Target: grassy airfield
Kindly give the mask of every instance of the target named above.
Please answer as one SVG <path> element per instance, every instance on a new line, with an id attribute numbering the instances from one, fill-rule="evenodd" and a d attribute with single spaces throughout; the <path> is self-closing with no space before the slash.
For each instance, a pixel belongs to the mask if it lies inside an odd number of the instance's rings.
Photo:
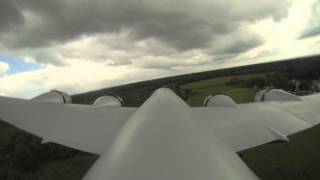
<path id="1" fill-rule="evenodd" d="M 253 102 L 254 100 L 255 93 L 257 92 L 257 89 L 251 88 L 242 87 L 229 85 L 229 83 L 232 79 L 236 78 L 239 80 L 247 80 L 251 78 L 262 76 L 263 75 L 257 74 L 259 75 L 251 75 L 233 76 L 217 78 L 195 82 L 196 83 L 190 83 L 182 86 L 183 89 L 189 89 L 195 94 L 187 99 L 186 102 L 191 106 L 195 107 L 196 106 L 202 106 L 204 100 L 208 95 L 213 94 L 224 94 L 230 96 L 234 101 L 238 103 L 242 103 Z"/>

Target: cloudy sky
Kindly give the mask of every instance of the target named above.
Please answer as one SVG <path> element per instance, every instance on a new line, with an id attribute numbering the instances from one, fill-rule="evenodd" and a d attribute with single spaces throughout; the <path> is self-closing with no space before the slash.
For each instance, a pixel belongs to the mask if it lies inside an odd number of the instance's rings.
<path id="1" fill-rule="evenodd" d="M 52 89 L 59 89 L 72 94 L 132 82 L 186 73 L 271 61 L 320 53 L 320 0 L 231 0 L 227 1 L 223 0 L 54 0 L 0 0 L 0 95 L 28 98 Z"/>

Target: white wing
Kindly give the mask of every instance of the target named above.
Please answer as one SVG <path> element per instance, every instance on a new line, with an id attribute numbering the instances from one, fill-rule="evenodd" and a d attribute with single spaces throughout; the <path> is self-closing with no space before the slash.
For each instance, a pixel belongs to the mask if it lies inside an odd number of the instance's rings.
<path id="1" fill-rule="evenodd" d="M 287 136 L 309 128 L 319 123 L 320 123 L 320 113 L 318 108 L 320 107 L 320 95 L 303 96 L 301 100 L 293 101 L 286 101 L 260 102 L 244 104 L 240 104 L 236 106 L 224 106 L 202 107 L 192 109 L 193 113 L 195 119 L 199 120 L 208 131 L 217 134 L 232 146 L 235 151 L 240 151 L 273 141 L 280 140 L 288 141 Z"/>
<path id="2" fill-rule="evenodd" d="M 53 142 L 77 149 L 97 154 L 103 153 L 110 145 L 121 128 L 136 110 L 136 108 L 128 108 L 118 107 L 78 105 L 70 104 L 62 104 L 32 101 L 5 97 L 0 97 L 0 118 L 5 121 L 42 138 L 44 142 Z M 320 114 L 317 109 L 320 105 L 320 95 L 304 96 L 301 101 L 268 102 L 256 103 L 240 104 L 236 106 L 220 106 L 192 108 L 192 117 L 214 134 L 218 135 L 232 146 L 236 152 L 277 140 L 281 140 L 288 141 L 287 136 L 311 127 L 320 122 Z"/>
<path id="3" fill-rule="evenodd" d="M 311 127 L 320 122 L 320 114 L 317 108 L 320 104 L 320 95 L 309 96 L 295 101 L 276 102 L 272 101 L 237 105 L 230 98 L 226 101 L 221 96 L 215 98 L 216 103 L 205 103 L 215 106 L 209 107 L 191 108 L 182 100 L 171 91 L 166 89 L 159 89 L 139 109 L 118 107 L 73 105 L 34 101 L 0 97 L 0 118 L 18 127 L 41 137 L 46 141 L 54 142 L 85 151 L 102 155 L 83 179 L 89 180 L 106 179 L 170 179 L 246 179 L 258 179 L 240 159 L 235 152 L 277 140 L 288 140 L 287 136 Z"/>
<path id="4" fill-rule="evenodd" d="M 0 97 L 0 119 L 1 119 L 15 126 L 40 137 L 42 137 L 44 142 L 53 142 L 77 149 L 96 154 L 101 154 L 109 147 L 119 130 L 136 110 L 135 108 L 111 107 L 104 106 L 98 107 L 84 105 L 64 104 L 45 102 L 39 102 L 12 98 Z"/>

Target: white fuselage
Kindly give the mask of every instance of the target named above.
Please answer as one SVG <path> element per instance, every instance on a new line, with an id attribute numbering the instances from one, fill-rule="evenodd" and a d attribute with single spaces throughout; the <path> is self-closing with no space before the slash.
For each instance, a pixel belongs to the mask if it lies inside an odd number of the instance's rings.
<path id="1" fill-rule="evenodd" d="M 186 103 L 170 90 L 162 88 L 156 91 L 132 116 L 119 132 L 110 149 L 102 155 L 85 176 L 83 180 L 232 180 L 251 180 L 258 179 L 250 169 L 248 168 L 231 147 L 217 136 L 208 135 L 207 130 L 191 113 L 191 109 Z"/>

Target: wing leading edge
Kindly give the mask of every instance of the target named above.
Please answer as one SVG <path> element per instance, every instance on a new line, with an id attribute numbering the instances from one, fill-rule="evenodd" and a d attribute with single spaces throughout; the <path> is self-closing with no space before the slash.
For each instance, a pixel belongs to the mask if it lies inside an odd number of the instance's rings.
<path id="1" fill-rule="evenodd" d="M 126 122 L 135 112 L 137 108 L 80 105 L 70 104 L 63 104 L 33 101 L 13 98 L 0 97 L 0 118 L 9 123 L 42 138 L 44 142 L 53 142 L 77 149 L 96 154 L 101 154 L 112 142 L 119 131 Z M 233 106 L 197 107 L 191 109 L 191 116 L 205 127 L 210 135 L 213 133 L 218 135 L 232 146 L 236 152 L 277 140 L 289 141 L 288 136 L 313 126 L 320 123 L 320 114 L 317 109 L 320 105 L 320 95 L 303 96 L 299 101 L 274 101 L 240 104 Z"/>
<path id="2" fill-rule="evenodd" d="M 30 133 L 43 138 L 43 142 L 53 142 L 84 151 L 96 154 L 102 154 L 110 145 L 118 132 L 125 123 L 136 110 L 136 108 L 112 107 L 103 106 L 97 107 L 85 105 L 63 104 L 44 102 L 39 102 L 12 98 L 0 97 L 0 118 L 5 121 L 13 125 Z"/>
<path id="3" fill-rule="evenodd" d="M 285 141 L 289 141 L 288 136 L 314 126 L 315 125 L 320 123 L 320 115 L 318 108 L 320 105 L 320 95 L 311 95 L 303 97 L 299 100 L 295 101 L 280 101 L 260 102 L 244 104 L 240 104 L 235 107 L 218 106 L 210 107 L 201 107 L 192 109 L 194 118 L 199 120 L 207 129 L 208 133 L 213 132 L 218 135 L 232 146 L 235 151 L 241 151 L 247 149 L 270 142 L 280 140 Z"/>

